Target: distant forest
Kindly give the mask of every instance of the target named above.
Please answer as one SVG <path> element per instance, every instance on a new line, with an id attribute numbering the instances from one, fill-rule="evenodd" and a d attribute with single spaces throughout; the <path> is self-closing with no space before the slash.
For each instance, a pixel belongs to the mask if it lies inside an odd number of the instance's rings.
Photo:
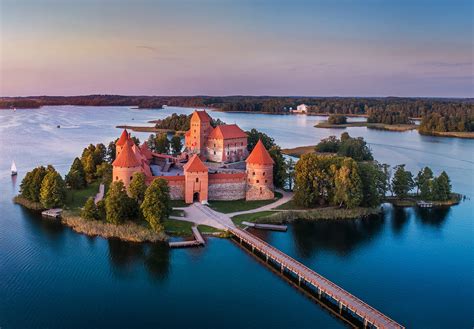
<path id="1" fill-rule="evenodd" d="M 474 132 L 474 99 L 470 98 L 462 99 L 436 98 L 406 98 L 392 97 L 380 98 L 362 97 L 358 98 L 340 97 L 317 97 L 231 96 L 218 97 L 208 96 L 131 96 L 109 95 L 89 95 L 87 96 L 45 96 L 23 97 L 0 97 L 0 108 L 36 108 L 46 105 L 110 106 L 135 106 L 141 108 L 162 108 L 163 105 L 172 106 L 206 108 L 215 108 L 222 111 L 235 111 L 283 114 L 288 113 L 299 104 L 306 104 L 308 108 L 308 114 L 332 114 L 355 115 L 367 115 L 370 123 L 400 124 L 409 123 L 412 118 L 421 118 L 420 133 L 459 131 Z"/>

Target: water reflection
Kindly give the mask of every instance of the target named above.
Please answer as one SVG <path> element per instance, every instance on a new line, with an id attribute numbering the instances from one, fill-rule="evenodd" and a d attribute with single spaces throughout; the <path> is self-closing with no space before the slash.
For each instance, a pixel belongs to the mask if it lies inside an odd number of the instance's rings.
<path id="1" fill-rule="evenodd" d="M 31 234 L 41 239 L 43 236 L 49 240 L 48 243 L 55 243 L 50 246 L 56 247 L 54 248 L 59 248 L 63 247 L 65 236 L 63 233 L 65 231 L 66 227 L 60 223 L 60 221 L 55 219 L 49 218 L 43 218 L 39 212 L 30 210 L 18 205 L 16 207 L 22 214 L 22 218 L 25 218 L 26 227 L 27 227 Z M 37 234 L 40 230 L 44 235 Z"/>
<path id="2" fill-rule="evenodd" d="M 118 277 L 125 278 L 133 275 L 137 268 L 137 265 L 144 264 L 145 267 L 150 275 L 150 277 L 159 281 L 166 279 L 170 269 L 170 253 L 168 245 L 158 243 L 156 244 L 145 244 L 126 242 L 116 239 L 108 239 L 109 253 L 109 257 L 113 273 Z"/>
<path id="3" fill-rule="evenodd" d="M 417 219 L 422 223 L 428 225 L 432 226 L 439 229 L 443 226 L 451 210 L 450 207 L 430 208 L 425 208 L 415 207 L 415 211 Z"/>
<path id="4" fill-rule="evenodd" d="M 400 235 L 402 233 L 402 229 L 405 227 L 409 220 L 410 216 L 410 215 L 404 207 L 391 207 L 392 211 L 391 212 L 392 216 L 391 217 L 391 224 L 393 231 L 396 235 Z"/>
<path id="5" fill-rule="evenodd" d="M 334 251 L 340 255 L 345 256 L 349 254 L 362 244 L 368 243 L 378 235 L 382 230 L 385 219 L 384 214 L 377 216 L 370 216 L 369 218 L 353 220 L 322 220 L 309 222 L 304 220 L 296 221 L 293 226 L 292 235 L 298 253 L 301 258 L 306 259 L 313 257 L 316 252 L 323 252 L 326 250 Z"/>

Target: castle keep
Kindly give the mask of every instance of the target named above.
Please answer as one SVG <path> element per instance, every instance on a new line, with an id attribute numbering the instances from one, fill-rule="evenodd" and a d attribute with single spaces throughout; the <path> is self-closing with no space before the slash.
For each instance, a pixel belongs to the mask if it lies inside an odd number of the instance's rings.
<path id="1" fill-rule="evenodd" d="M 184 200 L 187 204 L 197 201 L 201 202 L 209 200 L 265 200 L 274 198 L 273 185 L 273 160 L 260 140 L 249 155 L 247 149 L 247 134 L 236 125 L 219 125 L 214 128 L 211 124 L 211 118 L 206 111 L 194 111 L 191 118 L 190 128 L 185 135 L 185 149 L 183 153 L 176 157 L 166 154 L 159 154 L 151 151 L 145 141 L 139 148 L 134 143 L 125 129 L 116 143 L 116 158 L 113 164 L 113 181 L 122 180 L 127 189 L 135 172 L 144 172 L 148 184 L 156 178 L 162 178 L 168 181 L 171 198 L 175 200 Z"/>

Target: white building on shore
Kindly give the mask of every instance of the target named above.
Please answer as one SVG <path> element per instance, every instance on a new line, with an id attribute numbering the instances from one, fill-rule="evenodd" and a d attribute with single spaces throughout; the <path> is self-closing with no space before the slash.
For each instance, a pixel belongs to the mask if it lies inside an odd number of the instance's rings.
<path id="1" fill-rule="evenodd" d="M 307 114 L 307 105 L 305 104 L 301 104 L 297 106 L 297 109 L 292 111 L 293 113 L 302 114 Z"/>

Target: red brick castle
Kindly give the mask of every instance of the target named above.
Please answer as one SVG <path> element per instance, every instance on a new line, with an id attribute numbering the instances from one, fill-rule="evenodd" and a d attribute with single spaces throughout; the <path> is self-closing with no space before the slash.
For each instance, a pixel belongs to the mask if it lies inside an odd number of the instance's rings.
<path id="1" fill-rule="evenodd" d="M 125 129 L 116 144 L 116 158 L 113 164 L 113 181 L 121 180 L 128 187 L 135 172 L 141 172 L 145 174 L 147 183 L 157 178 L 163 178 L 169 183 L 171 199 L 184 200 L 187 204 L 197 201 L 201 202 L 209 200 L 262 200 L 274 198 L 273 185 L 273 160 L 260 140 L 249 155 L 247 149 L 247 134 L 236 125 L 220 125 L 214 128 L 211 125 L 211 119 L 206 111 L 194 111 L 191 120 L 190 130 L 185 133 L 185 151 L 178 157 L 155 153 L 150 150 L 145 142 L 139 148 L 134 143 Z"/>

